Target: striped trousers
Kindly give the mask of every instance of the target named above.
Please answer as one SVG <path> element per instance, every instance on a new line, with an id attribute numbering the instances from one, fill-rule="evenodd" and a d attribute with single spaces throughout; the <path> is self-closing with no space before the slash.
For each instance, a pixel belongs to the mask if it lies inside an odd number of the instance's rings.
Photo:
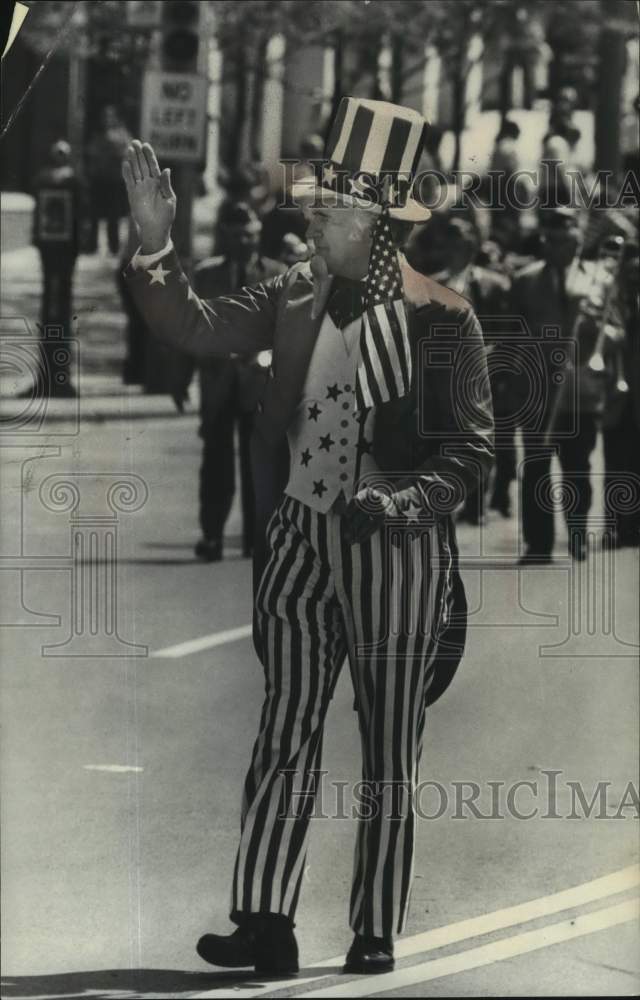
<path id="1" fill-rule="evenodd" d="M 341 517 L 333 511 L 319 513 L 285 495 L 268 526 L 269 559 L 255 600 L 266 685 L 260 725 L 244 787 L 240 843 L 234 871 L 231 918 L 238 923 L 246 913 L 279 913 L 294 917 L 302 882 L 317 774 L 320 769 L 324 720 L 345 656 L 349 661 L 362 745 L 362 781 L 370 804 L 358 820 L 349 923 L 356 933 L 385 936 L 405 930 L 412 877 L 415 827 L 412 790 L 417 782 L 425 718 L 425 696 L 433 676 L 436 645 L 450 610 L 452 558 L 446 522 L 399 529 L 400 543 L 394 544 L 385 526 L 362 544 L 351 545 L 342 538 Z"/>

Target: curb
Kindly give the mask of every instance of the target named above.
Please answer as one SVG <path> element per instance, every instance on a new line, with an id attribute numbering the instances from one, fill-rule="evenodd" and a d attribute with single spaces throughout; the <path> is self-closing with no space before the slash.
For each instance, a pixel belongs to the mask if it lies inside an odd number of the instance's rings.
<path id="1" fill-rule="evenodd" d="M 197 417 L 197 409 L 190 409 L 180 414 L 171 400 L 164 396 L 129 397 L 125 396 L 89 396 L 72 399 L 4 399 L 0 405 L 0 434 L 16 432 L 22 434 L 39 431 L 42 425 L 53 423 L 72 423 L 118 421 L 162 418 L 167 419 Z"/>

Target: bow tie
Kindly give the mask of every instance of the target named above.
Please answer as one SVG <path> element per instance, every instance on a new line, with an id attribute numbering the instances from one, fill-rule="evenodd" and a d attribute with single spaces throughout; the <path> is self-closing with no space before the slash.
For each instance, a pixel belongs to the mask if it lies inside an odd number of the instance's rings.
<path id="1" fill-rule="evenodd" d="M 336 276 L 333 281 L 330 295 L 327 304 L 327 311 L 335 325 L 340 329 L 344 329 L 347 325 L 360 316 L 364 309 L 364 283 L 347 278 Z"/>

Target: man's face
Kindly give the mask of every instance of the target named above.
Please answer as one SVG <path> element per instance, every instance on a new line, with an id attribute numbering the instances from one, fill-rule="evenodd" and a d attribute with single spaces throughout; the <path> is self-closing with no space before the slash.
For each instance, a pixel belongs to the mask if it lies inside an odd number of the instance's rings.
<path id="1" fill-rule="evenodd" d="M 253 222 L 228 225 L 223 228 L 221 235 L 226 254 L 236 260 L 248 260 L 257 250 L 259 246 L 261 226 L 257 220 Z"/>
<path id="2" fill-rule="evenodd" d="M 326 208 L 313 208 L 308 211 L 309 219 L 307 237 L 312 253 L 323 258 L 330 274 L 359 279 L 366 275 L 371 248 L 373 227 L 375 220 L 372 212 L 349 206 Z"/>

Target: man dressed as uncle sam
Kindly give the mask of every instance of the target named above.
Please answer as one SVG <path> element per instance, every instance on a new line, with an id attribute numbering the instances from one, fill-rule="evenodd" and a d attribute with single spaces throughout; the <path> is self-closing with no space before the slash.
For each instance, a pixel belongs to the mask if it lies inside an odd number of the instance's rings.
<path id="1" fill-rule="evenodd" d="M 259 973 L 297 973 L 298 951 L 293 929 L 303 875 L 326 714 L 344 659 L 349 660 L 362 745 L 363 777 L 370 805 L 358 821 L 349 921 L 355 936 L 344 968 L 351 972 L 389 971 L 393 966 L 393 935 L 405 929 L 411 887 L 415 824 L 413 792 L 417 784 L 426 708 L 444 691 L 456 668 L 464 645 L 466 611 L 451 513 L 493 461 L 493 421 L 485 352 L 478 322 L 467 300 L 411 269 L 397 247 L 413 223 L 427 220 L 430 213 L 410 193 L 428 123 L 415 111 L 382 101 L 343 98 L 317 176 L 298 182 L 292 193 L 307 205 L 312 258 L 269 280 L 211 300 L 200 299 L 188 284 L 169 237 L 177 205 L 167 169 L 161 172 L 151 146 L 133 141 L 122 168 L 141 245 L 125 273 L 133 295 L 154 334 L 200 361 L 273 349 L 272 370 L 259 408 L 258 430 L 270 447 L 288 437 L 291 473 L 267 528 L 267 559 L 256 594 L 255 614 L 266 684 L 259 729 L 244 787 L 240 840 L 233 874 L 231 920 L 238 926 L 230 936 L 204 934 L 196 947 L 204 960 L 223 967 L 253 966 Z"/>

